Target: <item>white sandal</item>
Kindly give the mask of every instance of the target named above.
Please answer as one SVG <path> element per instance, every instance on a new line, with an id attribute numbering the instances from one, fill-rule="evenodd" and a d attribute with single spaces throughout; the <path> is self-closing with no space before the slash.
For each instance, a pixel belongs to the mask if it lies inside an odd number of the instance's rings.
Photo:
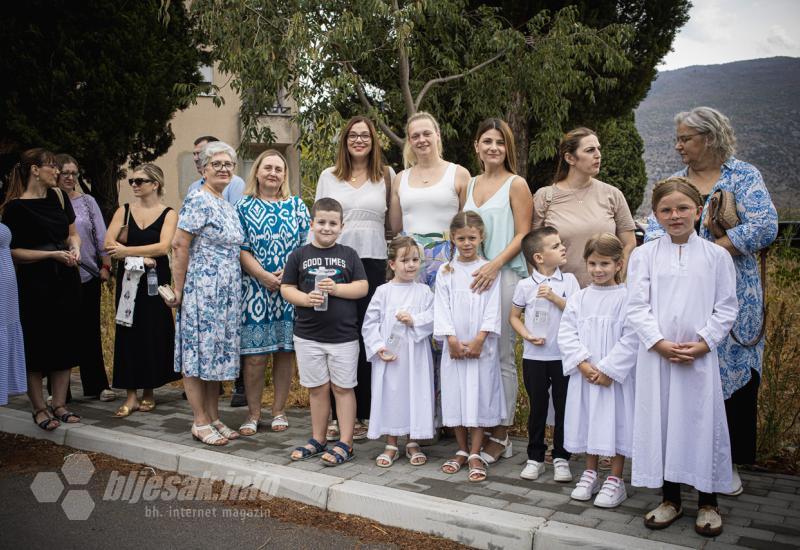
<path id="1" fill-rule="evenodd" d="M 239 438 L 240 436 L 239 432 L 230 428 L 223 423 L 219 418 L 210 424 L 225 438 L 229 440 L 234 440 Z"/>
<path id="2" fill-rule="evenodd" d="M 271 424 L 271 430 L 274 432 L 281 432 L 286 431 L 289 427 L 288 419 L 285 414 L 280 414 L 273 417 Z"/>
<path id="3" fill-rule="evenodd" d="M 391 445 L 387 444 L 384 449 L 384 453 L 380 454 L 376 459 L 376 464 L 378 467 L 387 468 L 393 465 L 394 462 L 398 459 L 399 455 L 399 451 L 398 447 Z M 393 451 L 394 453 L 392 456 L 388 455 L 386 451 Z"/>
<path id="4" fill-rule="evenodd" d="M 496 462 L 501 458 L 511 458 L 513 449 L 511 442 L 507 433 L 505 440 L 500 440 L 494 437 L 489 437 L 489 440 L 502 446 L 503 450 L 500 454 L 497 459 L 482 450 L 480 453 L 481 459 L 487 464 L 492 464 Z"/>
<path id="5" fill-rule="evenodd" d="M 459 462 L 455 459 L 450 459 L 445 462 L 440 468 L 442 472 L 451 475 L 456 473 L 461 470 L 461 469 L 468 460 L 470 456 L 468 452 L 462 450 L 458 450 L 455 454 L 455 456 L 459 456 L 467 458 L 464 464 Z M 453 471 L 448 471 L 444 468 L 451 467 Z"/>
<path id="6" fill-rule="evenodd" d="M 468 479 L 471 482 L 481 482 L 486 480 L 487 476 L 486 461 L 478 454 L 473 454 L 468 456 L 467 462 L 468 466 L 471 460 L 475 459 L 480 460 L 483 465 L 479 467 L 475 467 L 469 466 Z"/>
<path id="7" fill-rule="evenodd" d="M 419 444 L 415 442 L 408 442 L 405 447 L 405 454 L 409 461 L 412 466 L 421 466 L 427 463 L 427 456 L 422 452 Z M 416 447 L 417 451 L 413 452 L 409 451 L 409 448 L 415 449 Z"/>
<path id="8" fill-rule="evenodd" d="M 193 438 L 204 443 L 205 444 L 213 446 L 220 446 L 225 445 L 230 441 L 220 434 L 215 427 L 211 424 L 199 426 L 193 424 L 191 430 Z M 209 433 L 203 436 L 198 433 L 205 430 L 209 430 Z"/>
<path id="9" fill-rule="evenodd" d="M 248 417 L 247 421 L 240 425 L 239 430 L 240 435 L 248 437 L 256 435 L 260 419 L 255 419 L 251 417 Z"/>

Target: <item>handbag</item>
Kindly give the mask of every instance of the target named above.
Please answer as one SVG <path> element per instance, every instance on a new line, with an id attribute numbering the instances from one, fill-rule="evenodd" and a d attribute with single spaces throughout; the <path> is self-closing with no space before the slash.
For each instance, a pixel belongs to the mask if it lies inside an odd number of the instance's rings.
<path id="1" fill-rule="evenodd" d="M 384 167 L 384 171 L 383 173 L 386 192 L 386 205 L 387 207 L 384 226 L 385 230 L 385 239 L 387 242 L 391 241 L 394 236 L 394 232 L 392 230 L 390 220 L 391 194 L 391 175 L 389 167 Z"/>
<path id="2" fill-rule="evenodd" d="M 737 212 L 735 194 L 729 191 L 718 189 L 709 198 L 706 219 L 707 227 L 716 240 L 726 235 L 726 231 L 737 226 L 740 222 Z M 733 340 L 742 347 L 755 347 L 765 335 L 767 319 L 766 288 L 767 279 L 766 260 L 767 248 L 762 248 L 760 252 L 760 271 L 762 282 L 762 319 L 760 331 L 752 341 L 743 342 L 731 328 L 730 334 Z"/>
<path id="3" fill-rule="evenodd" d="M 128 227 L 130 215 L 130 208 L 128 203 L 124 203 L 124 208 L 125 212 L 124 223 L 121 227 L 117 236 L 116 241 L 122 244 L 127 244 L 128 236 Z"/>
<path id="4" fill-rule="evenodd" d="M 736 226 L 740 223 L 736 207 L 736 201 L 735 196 L 732 192 L 719 189 L 713 193 L 709 199 L 707 218 L 707 222 L 708 228 L 715 238 L 720 238 L 726 235 L 726 231 Z"/>

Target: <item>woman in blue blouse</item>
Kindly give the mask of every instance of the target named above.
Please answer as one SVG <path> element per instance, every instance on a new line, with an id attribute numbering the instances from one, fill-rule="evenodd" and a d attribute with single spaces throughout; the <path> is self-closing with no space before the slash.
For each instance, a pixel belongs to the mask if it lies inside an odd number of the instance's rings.
<path id="1" fill-rule="evenodd" d="M 242 436 L 256 435 L 261 414 L 261 405 L 267 355 L 272 355 L 272 376 L 274 387 L 271 430 L 284 431 L 289 428 L 285 410 L 292 379 L 294 346 L 293 341 L 294 307 L 281 297 L 280 288 L 285 263 L 290 253 L 304 244 L 310 227 L 310 214 L 299 196 L 290 196 L 288 166 L 285 158 L 279 151 L 270 149 L 265 151 L 258 156 L 248 177 L 243 198 L 237 203 L 236 207 L 244 235 L 244 243 L 241 247 L 240 260 L 243 271 L 242 284 L 243 293 L 241 339 L 241 354 L 244 358 L 244 382 L 248 408 L 248 417 L 238 430 Z"/>
<path id="2" fill-rule="evenodd" d="M 728 117 L 711 107 L 698 107 L 676 115 L 676 149 L 686 167 L 674 175 L 686 176 L 700 191 L 708 204 L 708 197 L 719 189 L 732 192 L 735 196 L 739 225 L 727 231 L 725 236 L 715 239 L 707 226 L 707 212 L 705 207 L 698 229 L 699 235 L 721 246 L 731 253 L 736 269 L 739 313 L 730 335 L 718 348 L 722 383 L 731 440 L 733 464 L 751 464 L 755 461 L 758 388 L 761 376 L 764 341 L 761 328 L 764 323 L 762 293 L 757 257 L 758 251 L 770 245 L 777 236 L 777 213 L 760 173 L 755 167 L 734 157 L 736 139 Z M 664 235 L 664 231 L 651 214 L 646 239 L 650 240 Z M 734 495 L 742 492 L 741 480 L 734 465 Z"/>

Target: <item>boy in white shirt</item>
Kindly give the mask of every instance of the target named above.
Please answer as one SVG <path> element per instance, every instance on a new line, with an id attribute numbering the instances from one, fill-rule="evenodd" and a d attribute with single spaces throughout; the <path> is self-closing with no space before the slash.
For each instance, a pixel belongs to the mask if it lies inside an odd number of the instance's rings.
<path id="1" fill-rule="evenodd" d="M 570 295 L 580 290 L 579 284 L 573 273 L 561 273 L 560 266 L 566 263 L 566 249 L 554 227 L 542 227 L 527 234 L 520 245 L 527 261 L 534 266 L 531 276 L 520 281 L 517 285 L 513 296 L 510 317 L 511 326 L 524 339 L 523 362 L 523 379 L 530 403 L 528 426 L 529 442 L 527 450 L 528 460 L 519 477 L 535 481 L 545 470 L 545 454 L 547 447 L 544 441 L 545 428 L 548 411 L 549 391 L 552 385 L 552 397 L 555 414 L 555 425 L 553 459 L 554 481 L 567 482 L 573 480 L 569 465 L 570 453 L 564 449 L 564 416 L 569 377 L 564 377 L 558 340 L 558 333 L 562 312 Z M 526 312 L 523 324 L 522 312 Z"/>

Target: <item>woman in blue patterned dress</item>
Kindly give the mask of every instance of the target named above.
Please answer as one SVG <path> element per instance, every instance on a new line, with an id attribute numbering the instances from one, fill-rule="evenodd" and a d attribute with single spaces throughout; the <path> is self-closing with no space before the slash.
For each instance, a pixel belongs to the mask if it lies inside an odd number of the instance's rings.
<path id="1" fill-rule="evenodd" d="M 731 443 L 733 464 L 751 464 L 755 461 L 757 417 L 757 398 L 762 369 L 764 342 L 761 326 L 765 322 L 757 253 L 772 243 L 777 236 L 777 213 L 760 173 L 754 166 L 734 157 L 736 139 L 728 118 L 714 108 L 699 107 L 676 115 L 676 149 L 687 167 L 674 175 L 687 177 L 700 191 L 706 201 L 698 229 L 700 236 L 721 246 L 731 253 L 736 269 L 736 280 L 739 314 L 730 335 L 718 348 L 721 376 Z M 740 224 L 727 231 L 725 236 L 715 240 L 707 225 L 708 197 L 719 189 L 733 192 Z M 665 232 L 651 214 L 648 225 L 647 240 L 661 237 Z M 742 492 L 741 480 L 734 465 L 734 495 Z"/>
<path id="2" fill-rule="evenodd" d="M 179 307 L 176 323 L 175 348 L 175 371 L 183 374 L 184 387 L 194 416 L 191 432 L 194 437 L 209 445 L 223 445 L 240 435 L 220 421 L 218 407 L 220 381 L 236 379 L 239 371 L 241 297 L 241 273 L 238 250 L 244 239 L 236 211 L 221 195 L 231 179 L 236 165 L 236 154 L 232 147 L 222 142 L 212 142 L 201 152 L 201 163 L 205 184 L 187 196 L 180 211 L 177 231 L 172 244 L 173 260 L 174 299 L 166 302 L 168 306 Z"/>
<path id="3" fill-rule="evenodd" d="M 235 206 L 245 235 L 240 257 L 243 274 L 242 287 L 243 297 L 241 321 L 241 354 L 244 358 L 244 377 L 245 393 L 248 405 L 248 417 L 239 429 L 240 435 L 249 436 L 256 434 L 260 417 L 267 355 L 272 354 L 272 376 L 274 388 L 271 430 L 284 431 L 289 428 L 285 410 L 292 378 L 294 307 L 280 296 L 280 286 L 285 262 L 291 252 L 304 244 L 310 225 L 310 214 L 299 196 L 290 196 L 287 161 L 279 151 L 269 149 L 260 154 L 254 164 L 247 181 L 244 196 Z"/>

